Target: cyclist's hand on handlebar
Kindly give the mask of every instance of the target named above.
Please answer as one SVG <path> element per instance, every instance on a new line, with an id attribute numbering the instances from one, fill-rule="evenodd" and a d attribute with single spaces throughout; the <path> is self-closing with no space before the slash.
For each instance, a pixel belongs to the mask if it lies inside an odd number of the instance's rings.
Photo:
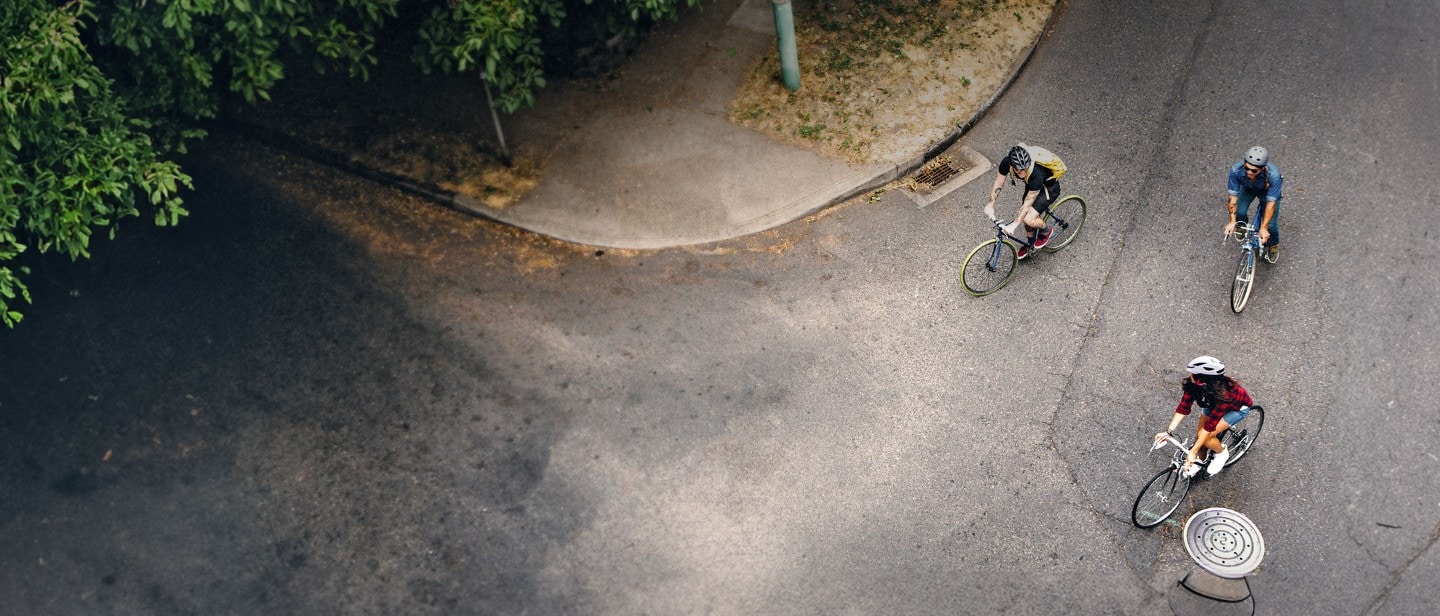
<path id="1" fill-rule="evenodd" d="M 1236 221 L 1232 221 L 1224 227 L 1224 233 L 1227 237 L 1233 234 L 1235 230 L 1237 223 Z"/>
<path id="2" fill-rule="evenodd" d="M 1154 441 L 1152 449 L 1159 449 L 1163 446 L 1167 439 L 1171 434 L 1167 432 L 1161 432 L 1155 435 Z"/>
<path id="3" fill-rule="evenodd" d="M 984 208 L 984 212 L 990 220 L 994 221 L 996 218 L 994 211 L 994 203 L 990 201 Z"/>

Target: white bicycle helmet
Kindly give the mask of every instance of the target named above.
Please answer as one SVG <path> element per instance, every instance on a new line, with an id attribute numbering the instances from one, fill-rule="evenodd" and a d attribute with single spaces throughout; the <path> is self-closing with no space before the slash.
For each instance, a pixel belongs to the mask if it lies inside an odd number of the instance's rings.
<path id="1" fill-rule="evenodd" d="M 1192 360 L 1187 367 L 1187 371 L 1192 374 L 1215 376 L 1224 374 L 1225 368 L 1224 364 L 1217 359 L 1211 356 L 1201 356 Z"/>

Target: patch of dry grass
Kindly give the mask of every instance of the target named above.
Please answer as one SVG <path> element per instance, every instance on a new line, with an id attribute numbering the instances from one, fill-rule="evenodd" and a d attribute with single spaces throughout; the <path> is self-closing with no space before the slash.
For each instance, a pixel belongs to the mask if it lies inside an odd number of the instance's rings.
<path id="1" fill-rule="evenodd" d="M 870 162 L 910 156 L 945 137 L 968 119 L 1003 85 L 1011 67 L 1040 34 L 1057 0 L 818 0 L 796 16 L 796 37 L 799 54 L 801 89 L 790 93 L 781 83 L 778 53 L 759 59 L 729 109 L 731 120 L 776 138 L 856 162 Z"/>
<path id="2" fill-rule="evenodd" d="M 510 166 L 503 165 L 494 154 L 478 147 L 474 140 L 458 134 L 430 131 L 422 133 L 408 131 L 389 135 L 374 141 L 358 154 L 363 163 L 385 171 L 431 183 L 447 190 L 473 197 L 496 209 L 503 209 L 516 202 L 536 186 L 541 179 L 544 165 L 541 158 L 525 150 L 518 150 Z"/>

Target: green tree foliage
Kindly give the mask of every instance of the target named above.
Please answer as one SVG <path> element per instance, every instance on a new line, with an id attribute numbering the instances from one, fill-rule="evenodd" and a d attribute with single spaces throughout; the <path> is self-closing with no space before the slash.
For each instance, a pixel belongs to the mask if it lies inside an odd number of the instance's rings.
<path id="1" fill-rule="evenodd" d="M 564 0 L 455 0 L 442 7 L 436 7 L 421 27 L 421 47 L 417 49 L 416 58 L 427 71 L 436 69 L 446 72 L 482 71 L 487 79 L 498 91 L 494 106 L 508 113 L 534 105 L 536 88 L 545 86 L 541 45 L 541 30 L 543 26 L 557 27 L 566 14 Z M 676 18 L 681 0 L 612 0 L 613 9 L 627 16 L 632 23 L 644 20 L 656 21 Z M 689 6 L 694 6 L 699 0 L 682 0 Z M 588 5 L 594 0 L 582 0 Z"/>
<path id="2" fill-rule="evenodd" d="M 103 2 L 36 0 L 5 0 L 0 15 L 0 320 L 11 327 L 22 318 L 16 304 L 31 299 L 22 279 L 26 269 L 9 267 L 30 245 L 42 253 L 54 249 L 73 258 L 87 257 L 90 238 L 97 229 L 113 233 L 121 220 L 148 211 L 157 225 L 174 225 L 186 212 L 177 193 L 192 182 L 167 155 L 184 149 L 185 140 L 202 136 L 196 121 L 215 116 L 225 92 L 236 93 L 248 101 L 263 100 L 284 74 L 280 51 L 286 45 L 362 76 L 373 60 L 373 33 L 394 10 L 396 0 L 114 0 Z"/>
<path id="3" fill-rule="evenodd" d="M 157 224 L 173 224 L 185 211 L 175 197 L 177 187 L 190 181 L 173 162 L 161 161 L 146 132 L 145 120 L 127 116 L 125 100 L 114 92 L 113 83 L 97 67 L 81 41 L 80 24 L 86 9 L 79 3 L 53 8 L 42 0 L 10 0 L 6 11 L 0 15 L 0 31 L 4 36 L 0 56 L 0 317 L 11 327 L 22 317 L 15 307 L 16 300 L 30 301 L 28 292 L 15 271 L 6 265 L 27 248 L 20 231 L 42 252 L 53 248 L 74 257 L 88 256 L 87 247 L 93 228 L 113 227 L 120 218 L 138 215 L 137 193 L 149 199 Z"/>
<path id="4" fill-rule="evenodd" d="M 319 70 L 338 69 L 363 79 L 375 62 L 374 41 L 387 20 L 396 16 L 398 0 L 0 0 L 0 320 L 12 327 L 22 318 L 17 305 L 31 300 L 15 258 L 31 246 L 40 252 L 55 250 L 74 258 L 87 257 L 90 238 L 97 230 L 113 235 L 121 220 L 148 214 L 158 226 L 175 225 L 186 213 L 178 193 L 192 181 L 170 157 L 204 134 L 198 122 L 216 116 L 225 97 L 236 96 L 251 103 L 266 100 L 285 74 L 285 59 L 307 59 Z M 567 2 L 590 5 L 593 0 L 430 0 L 435 6 L 421 27 L 417 58 L 426 70 L 482 71 L 498 91 L 496 106 L 507 113 L 535 104 L 534 89 L 544 86 L 542 42 L 543 29 L 559 27 Z M 680 0 L 608 0 L 610 13 L 628 16 L 628 24 L 676 17 Z"/>
<path id="5" fill-rule="evenodd" d="M 198 119 L 215 117 L 224 92 L 234 92 L 250 103 L 269 99 L 270 92 L 286 74 L 281 53 L 285 48 L 316 60 L 316 67 L 341 66 L 353 76 L 364 77 L 376 60 L 373 54 L 375 32 L 394 14 L 398 0 L 116 0 L 93 4 L 93 42 L 105 51 L 96 58 L 104 70 L 122 86 L 132 113 L 143 117 L 169 120 L 163 128 L 182 130 Z M 180 146 L 191 133 L 161 133 L 166 146 Z"/>

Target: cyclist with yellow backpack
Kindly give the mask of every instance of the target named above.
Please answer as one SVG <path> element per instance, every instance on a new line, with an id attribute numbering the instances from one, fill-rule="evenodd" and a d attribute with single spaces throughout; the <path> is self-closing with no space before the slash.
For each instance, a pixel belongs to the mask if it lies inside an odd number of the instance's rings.
<path id="1" fill-rule="evenodd" d="M 1038 249 L 1047 245 L 1051 232 L 1043 218 L 1050 205 L 1060 196 L 1059 178 L 1066 172 L 1065 164 L 1059 157 L 1046 149 L 1021 142 L 1012 148 L 1009 153 L 997 166 L 998 174 L 994 182 L 989 199 L 984 211 L 991 219 L 995 219 L 994 208 L 996 199 L 1007 177 L 1024 182 L 1025 186 L 1016 221 L 1005 230 L 1013 234 L 1021 223 L 1025 226 L 1028 240 Z M 1029 246 L 1022 246 L 1016 256 L 1021 259 L 1028 257 L 1031 250 Z"/>

